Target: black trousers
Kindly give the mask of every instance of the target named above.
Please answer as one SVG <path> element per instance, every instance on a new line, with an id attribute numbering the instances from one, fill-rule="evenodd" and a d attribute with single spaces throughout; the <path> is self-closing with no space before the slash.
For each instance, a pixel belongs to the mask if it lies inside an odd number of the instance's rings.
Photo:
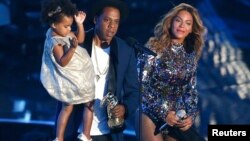
<path id="1" fill-rule="evenodd" d="M 107 134 L 105 135 L 91 136 L 92 137 L 92 141 L 112 141 L 112 138 L 110 134 Z"/>

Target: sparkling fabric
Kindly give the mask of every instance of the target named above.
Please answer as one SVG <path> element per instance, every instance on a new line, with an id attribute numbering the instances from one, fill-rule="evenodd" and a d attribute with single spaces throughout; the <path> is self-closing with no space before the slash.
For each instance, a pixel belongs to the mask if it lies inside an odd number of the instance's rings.
<path id="1" fill-rule="evenodd" d="M 63 45 L 65 50 L 68 50 L 70 46 L 69 40 L 70 36 L 64 37 L 51 37 L 51 30 L 49 29 L 46 34 L 46 40 L 44 46 L 44 50 L 42 58 L 42 62 L 40 78 L 43 85 L 49 94 L 56 99 L 63 102 L 71 104 L 76 104 L 85 103 L 90 101 L 94 99 L 95 87 L 94 81 L 95 77 L 93 64 L 86 50 L 78 45 L 73 56 L 69 63 L 65 67 L 61 67 L 56 61 L 53 54 L 53 47 L 57 44 Z"/>
<path id="2" fill-rule="evenodd" d="M 152 56 L 143 56 L 139 57 L 139 61 L 140 65 L 144 66 L 142 70 L 142 86 L 141 90 L 142 96 L 142 112 L 149 116 L 155 124 L 165 122 L 166 116 L 170 110 L 177 111 L 183 109 L 186 111 L 187 115 L 192 117 L 193 121 L 196 116 L 198 111 L 197 106 L 198 98 L 198 94 L 196 88 L 196 75 L 197 63 L 195 53 L 186 53 L 183 46 L 173 46 L 170 48 L 166 48 L 162 53 L 157 55 L 156 57 Z"/>

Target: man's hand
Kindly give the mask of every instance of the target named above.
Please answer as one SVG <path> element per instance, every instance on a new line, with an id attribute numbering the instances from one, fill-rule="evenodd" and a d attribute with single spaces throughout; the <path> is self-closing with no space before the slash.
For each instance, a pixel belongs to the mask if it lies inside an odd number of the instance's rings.
<path id="1" fill-rule="evenodd" d="M 115 117 L 120 118 L 124 118 L 125 113 L 125 109 L 124 105 L 119 104 L 115 106 L 113 110 L 112 108 L 112 113 Z"/>
<path id="2" fill-rule="evenodd" d="M 80 11 L 75 15 L 74 16 L 75 21 L 77 24 L 81 24 L 85 21 L 86 15 L 86 13 L 82 11 Z"/>

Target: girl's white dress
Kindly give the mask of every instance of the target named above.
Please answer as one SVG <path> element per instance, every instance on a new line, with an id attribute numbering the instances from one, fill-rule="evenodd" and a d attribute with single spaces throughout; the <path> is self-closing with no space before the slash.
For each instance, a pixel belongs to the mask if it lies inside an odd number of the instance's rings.
<path id="1" fill-rule="evenodd" d="M 65 37 L 61 37 L 51 36 L 51 29 L 49 29 L 46 34 L 46 37 L 42 59 L 42 63 L 40 77 L 42 83 L 44 87 L 51 96 L 60 101 L 70 104 L 76 104 L 85 103 L 90 101 L 94 99 L 95 87 L 94 81 L 95 77 L 94 68 L 91 59 L 86 50 L 80 46 L 77 47 L 73 56 L 69 63 L 64 67 L 60 66 L 56 61 L 53 55 L 53 47 L 57 44 L 62 44 L 67 51 L 70 47 L 70 41 L 69 43 L 70 36 Z"/>

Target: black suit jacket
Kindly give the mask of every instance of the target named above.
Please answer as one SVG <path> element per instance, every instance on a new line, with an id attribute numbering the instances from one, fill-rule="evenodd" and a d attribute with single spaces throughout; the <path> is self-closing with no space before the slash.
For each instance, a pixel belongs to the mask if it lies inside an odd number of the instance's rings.
<path id="1" fill-rule="evenodd" d="M 110 44 L 111 46 L 110 56 L 114 67 L 115 75 L 115 94 L 117 97 L 119 101 L 119 103 L 125 105 L 126 111 L 126 116 L 130 116 L 134 114 L 137 107 L 138 107 L 139 103 L 139 86 L 137 68 L 137 59 L 136 54 L 134 48 L 131 47 L 127 45 L 125 41 L 118 37 L 114 37 Z M 91 56 L 92 48 L 92 43 L 94 34 L 94 30 L 92 29 L 88 31 L 87 31 L 84 43 L 83 42 L 83 47 L 86 48 L 86 49 L 90 56 Z"/>

